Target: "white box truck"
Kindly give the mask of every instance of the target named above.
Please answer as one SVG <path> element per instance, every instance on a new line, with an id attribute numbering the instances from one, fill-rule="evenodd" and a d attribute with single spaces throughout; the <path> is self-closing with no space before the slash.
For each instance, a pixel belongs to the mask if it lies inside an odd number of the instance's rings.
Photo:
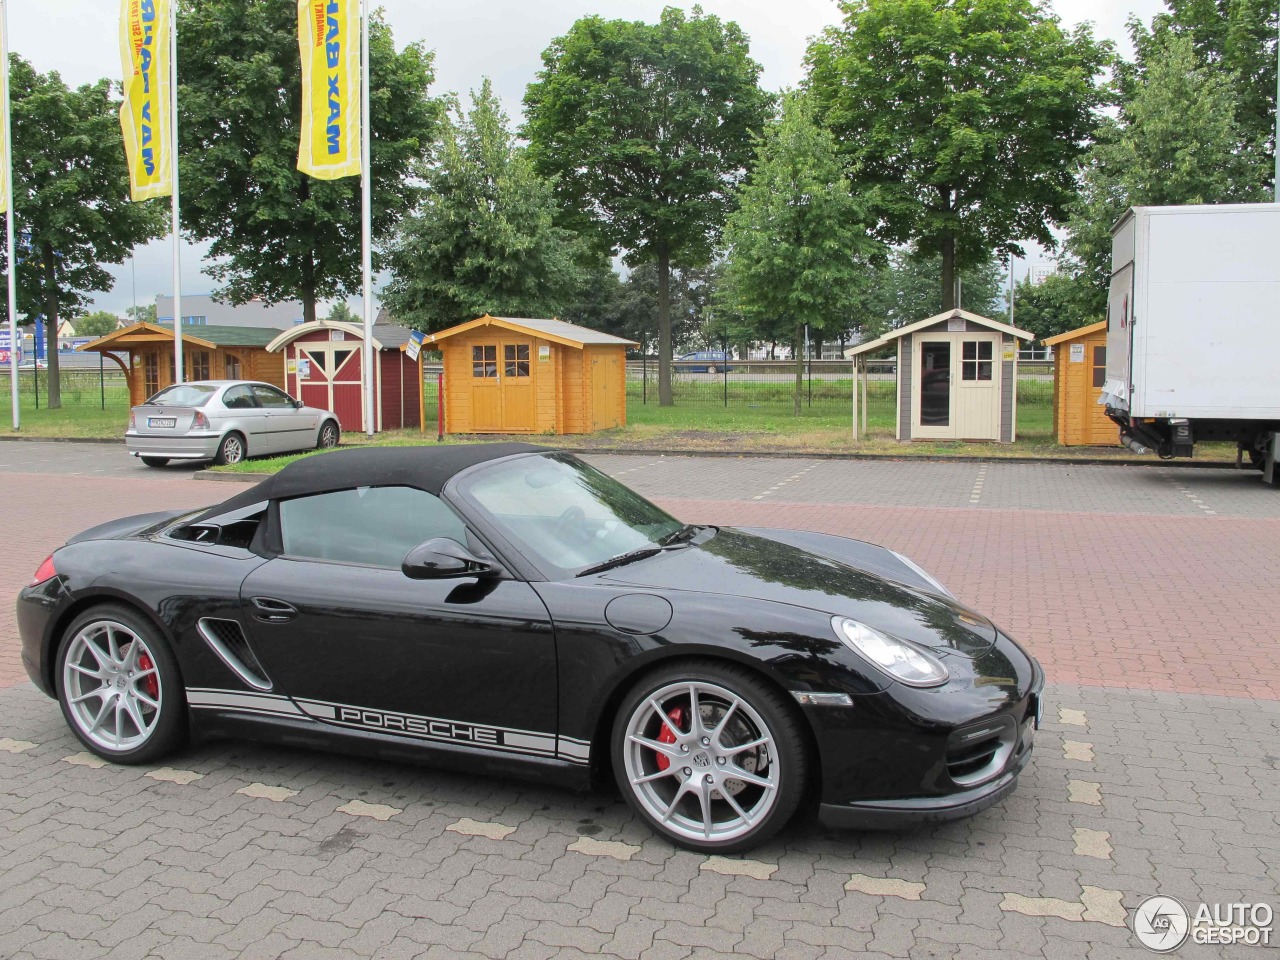
<path id="1" fill-rule="evenodd" d="M 1113 228 L 1113 264 L 1108 303 L 1106 380 L 1100 401 L 1121 429 L 1121 440 L 1137 452 L 1153 451 L 1163 458 L 1190 457 L 1196 441 L 1230 441 L 1272 480 L 1277 434 L 1280 430 L 1280 203 L 1131 208 Z"/>

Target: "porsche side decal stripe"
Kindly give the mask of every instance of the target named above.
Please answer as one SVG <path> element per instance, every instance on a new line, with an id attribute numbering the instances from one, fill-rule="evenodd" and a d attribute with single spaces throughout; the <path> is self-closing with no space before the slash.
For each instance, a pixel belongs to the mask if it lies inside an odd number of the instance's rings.
<path id="1" fill-rule="evenodd" d="M 299 716 L 303 713 L 289 698 L 278 695 L 212 689 L 188 688 L 186 694 L 189 705 L 194 708 L 217 709 L 246 709 L 289 716 Z"/>
<path id="2" fill-rule="evenodd" d="M 588 763 L 591 742 L 547 733 L 421 716 L 352 705 L 307 699 L 293 700 L 282 695 L 206 688 L 187 688 L 186 695 L 191 708 L 233 711 L 266 715 L 298 717 L 324 721 L 349 728 L 371 730 L 419 739 L 453 742 L 504 752 L 552 757 L 579 764 Z"/>

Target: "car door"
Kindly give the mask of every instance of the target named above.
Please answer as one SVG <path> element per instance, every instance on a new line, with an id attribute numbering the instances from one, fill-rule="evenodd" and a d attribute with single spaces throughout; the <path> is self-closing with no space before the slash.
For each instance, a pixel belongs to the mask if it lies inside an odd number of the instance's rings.
<path id="1" fill-rule="evenodd" d="M 483 549 L 452 509 L 430 493 L 406 487 L 368 487 L 284 500 L 271 513 L 280 553 L 246 578 L 240 591 L 245 618 L 266 668 L 306 714 L 325 723 L 425 741 L 453 743 L 516 754 L 555 756 L 557 689 L 555 646 L 549 613 L 531 585 L 514 577 L 413 580 L 401 573 L 400 562 L 412 547 L 440 535 Z"/>
<path id="2" fill-rule="evenodd" d="M 266 414 L 270 452 L 280 453 L 312 448 L 315 444 L 318 424 L 315 414 L 299 410 L 290 396 L 275 387 L 263 384 L 252 384 L 255 398 Z"/>
<path id="3" fill-rule="evenodd" d="M 252 455 L 270 452 L 270 438 L 267 432 L 267 416 L 254 397 L 251 384 L 238 384 L 227 389 L 222 396 L 222 406 L 225 411 L 223 415 L 224 421 L 218 425 L 220 432 L 225 433 L 229 430 L 237 430 L 244 434 L 248 451 Z"/>

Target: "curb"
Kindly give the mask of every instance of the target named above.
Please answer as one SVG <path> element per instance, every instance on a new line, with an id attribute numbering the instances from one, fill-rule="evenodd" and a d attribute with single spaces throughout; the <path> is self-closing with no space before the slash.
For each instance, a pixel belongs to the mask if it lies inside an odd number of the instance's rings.
<path id="1" fill-rule="evenodd" d="M 25 435 L 0 434 L 0 441 L 19 442 L 64 443 L 121 444 L 125 442 L 123 438 L 84 437 L 49 437 Z"/>

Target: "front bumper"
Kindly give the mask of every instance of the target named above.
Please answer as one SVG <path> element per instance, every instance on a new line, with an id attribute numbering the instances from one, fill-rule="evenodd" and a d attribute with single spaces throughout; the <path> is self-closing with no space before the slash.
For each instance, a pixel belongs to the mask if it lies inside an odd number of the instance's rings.
<path id="1" fill-rule="evenodd" d="M 944 796 L 836 804 L 820 804 L 819 817 L 824 825 L 835 828 L 862 830 L 895 830 L 923 824 L 948 821 L 969 817 L 996 804 L 1014 792 L 1018 776 L 1031 757 L 1032 745 L 1028 741 L 1006 770 L 994 780 L 971 789 Z"/>
<path id="2" fill-rule="evenodd" d="M 179 436 L 145 435 L 130 431 L 125 434 L 126 446 L 131 455 L 175 459 L 213 459 L 217 454 L 220 438 L 217 434 Z"/>

